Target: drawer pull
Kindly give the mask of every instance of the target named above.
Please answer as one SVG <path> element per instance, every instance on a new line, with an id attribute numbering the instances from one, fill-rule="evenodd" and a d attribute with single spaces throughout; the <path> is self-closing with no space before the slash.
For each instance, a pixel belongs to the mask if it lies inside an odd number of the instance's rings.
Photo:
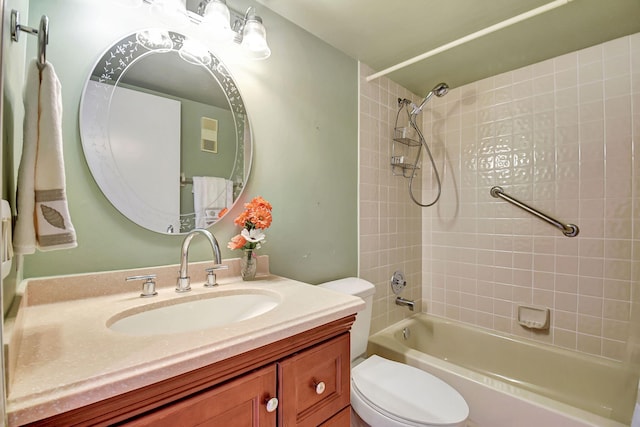
<path id="1" fill-rule="evenodd" d="M 279 402 L 277 398 L 275 397 L 274 397 L 269 399 L 265 401 L 267 413 L 268 412 L 273 412 L 277 409 Z"/>
<path id="2" fill-rule="evenodd" d="M 321 381 L 319 382 L 314 381 L 314 383 L 313 385 L 315 389 L 316 394 L 320 395 L 324 392 L 326 388 L 325 383 Z"/>

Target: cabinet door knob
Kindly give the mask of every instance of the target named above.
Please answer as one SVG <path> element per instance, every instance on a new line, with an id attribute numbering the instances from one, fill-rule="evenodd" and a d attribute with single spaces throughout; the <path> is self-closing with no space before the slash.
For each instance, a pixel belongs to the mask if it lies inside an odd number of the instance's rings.
<path id="1" fill-rule="evenodd" d="M 325 392 L 326 387 L 324 382 L 320 381 L 314 381 L 313 385 L 315 389 L 316 394 L 320 395 Z"/>
<path id="2" fill-rule="evenodd" d="M 279 402 L 277 398 L 275 397 L 268 399 L 265 403 L 267 412 L 273 412 L 277 409 Z"/>

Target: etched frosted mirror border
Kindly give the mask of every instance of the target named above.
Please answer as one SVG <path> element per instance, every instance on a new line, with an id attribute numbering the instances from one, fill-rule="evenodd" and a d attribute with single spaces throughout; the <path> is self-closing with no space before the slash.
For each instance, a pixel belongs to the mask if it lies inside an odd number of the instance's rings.
<path id="1" fill-rule="evenodd" d="M 105 195 L 109 192 L 108 200 L 122 213 L 135 223 L 148 229 L 144 224 L 145 215 L 165 216 L 168 224 L 176 219 L 167 214 L 149 206 L 136 198 L 132 191 L 122 194 L 121 188 L 130 188 L 119 173 L 109 148 L 108 135 L 108 123 L 109 107 L 113 92 L 123 74 L 131 64 L 141 57 L 154 52 L 142 46 L 137 40 L 139 31 L 123 38 L 108 49 L 97 63 L 83 92 L 80 113 L 81 117 L 80 124 L 83 146 L 91 145 L 94 152 L 89 154 L 85 148 L 85 155 L 93 175 L 99 174 L 103 179 L 98 184 Z M 232 112 L 236 133 L 236 155 L 230 178 L 233 184 L 233 198 L 235 202 L 244 189 L 251 167 L 251 158 L 245 163 L 245 150 L 252 145 L 248 117 L 238 87 L 223 63 L 212 52 L 207 52 L 210 61 L 202 66 L 207 68 L 225 94 Z M 195 227 L 195 212 L 180 215 L 178 229 L 164 234 L 186 233 Z M 163 51 L 179 50 L 186 39 L 184 35 L 166 30 L 172 43 L 172 48 Z M 129 212 L 122 212 L 118 202 L 130 206 Z M 100 84 L 91 86 L 92 81 Z M 82 120 L 83 116 L 90 120 Z"/>
<path id="2" fill-rule="evenodd" d="M 92 76 L 102 83 L 113 84 L 117 84 L 126 68 L 140 57 L 153 51 L 144 47 L 137 42 L 137 33 L 134 33 L 122 39 L 104 54 L 98 64 L 94 69 Z M 236 83 L 231 77 L 229 72 L 223 63 L 214 55 L 210 52 L 207 52 L 211 60 L 208 64 L 201 64 L 205 67 L 208 68 L 226 94 L 228 101 L 234 113 L 246 116 L 246 111 Z M 172 50 L 179 51 L 187 37 L 175 32 L 167 31 L 173 44 L 172 49 L 166 49 L 163 51 Z M 99 77 L 94 74 L 100 65 L 103 70 Z M 162 48 L 157 51 L 162 52 Z"/>

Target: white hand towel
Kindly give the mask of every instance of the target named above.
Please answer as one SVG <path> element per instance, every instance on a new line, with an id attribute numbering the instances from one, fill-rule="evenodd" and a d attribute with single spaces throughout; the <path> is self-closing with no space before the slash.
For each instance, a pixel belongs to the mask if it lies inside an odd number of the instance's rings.
<path id="1" fill-rule="evenodd" d="M 14 252 L 21 254 L 30 254 L 35 252 L 36 245 L 35 224 L 34 214 L 35 210 L 35 168 L 38 139 L 38 111 L 40 80 L 38 67 L 36 61 L 32 61 L 28 68 L 24 96 L 24 105 L 25 113 L 23 125 L 23 140 L 22 155 L 18 171 L 17 186 L 17 217 L 14 236 Z"/>
<path id="2" fill-rule="evenodd" d="M 50 63 L 46 63 L 41 72 L 39 136 L 35 175 L 36 227 L 36 234 L 39 249 L 43 251 L 76 247 L 77 243 L 75 230 L 71 222 L 66 196 L 66 188 L 63 151 L 62 124 L 62 106 L 61 85 L 53 67 Z"/>
<path id="3" fill-rule="evenodd" d="M 62 131 L 62 109 L 61 86 L 52 65 L 47 63 L 39 73 L 37 64 L 34 60 L 29 67 L 25 97 L 25 112 L 23 154 L 18 175 L 18 217 L 14 247 L 17 252 L 25 254 L 34 252 L 34 240 L 39 250 L 43 251 L 76 247 L 77 243 L 75 230 L 71 222 L 66 197 Z"/>
<path id="4" fill-rule="evenodd" d="M 212 210 L 219 211 L 226 207 L 231 206 L 230 197 L 232 200 L 232 185 L 231 181 L 219 177 L 199 176 L 193 176 L 193 183 L 194 205 L 196 228 L 205 228 L 211 225 L 217 218 L 217 213 L 212 214 Z"/>

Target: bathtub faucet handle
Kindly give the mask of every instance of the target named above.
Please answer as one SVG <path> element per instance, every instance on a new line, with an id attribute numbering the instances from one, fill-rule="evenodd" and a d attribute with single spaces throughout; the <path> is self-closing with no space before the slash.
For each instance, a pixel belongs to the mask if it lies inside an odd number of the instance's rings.
<path id="1" fill-rule="evenodd" d="M 397 296 L 395 302 L 396 305 L 403 306 L 407 306 L 412 311 L 414 311 L 414 306 L 415 304 L 413 300 L 410 300 Z"/>

